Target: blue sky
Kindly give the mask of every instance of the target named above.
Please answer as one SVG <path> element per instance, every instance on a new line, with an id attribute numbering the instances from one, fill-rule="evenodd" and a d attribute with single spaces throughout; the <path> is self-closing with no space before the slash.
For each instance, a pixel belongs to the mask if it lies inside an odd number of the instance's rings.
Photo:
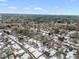
<path id="1" fill-rule="evenodd" d="M 0 0 L 0 13 L 17 13 L 30 14 L 50 14 L 63 15 L 79 15 L 79 0 Z"/>

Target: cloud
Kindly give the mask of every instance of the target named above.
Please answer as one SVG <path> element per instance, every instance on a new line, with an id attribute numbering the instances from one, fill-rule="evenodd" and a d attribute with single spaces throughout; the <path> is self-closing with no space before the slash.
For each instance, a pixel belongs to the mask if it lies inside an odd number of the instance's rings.
<path id="1" fill-rule="evenodd" d="M 26 10 L 31 10 L 41 12 L 48 12 L 46 9 L 38 7 L 24 7 L 26 8 L 22 8 Z"/>
<path id="2" fill-rule="evenodd" d="M 8 4 L 0 4 L 0 6 L 8 6 Z"/>
<path id="3" fill-rule="evenodd" d="M 27 7 L 23 8 L 26 10 L 30 9 L 32 8 Z"/>
<path id="4" fill-rule="evenodd" d="M 6 2 L 6 0 L 0 0 L 0 2 Z"/>
<path id="5" fill-rule="evenodd" d="M 55 6 L 56 9 L 60 8 L 58 7 L 60 6 Z"/>
<path id="6" fill-rule="evenodd" d="M 44 12 L 48 12 L 46 9 L 38 7 L 34 8 L 34 10 L 43 11 Z"/>
<path id="7" fill-rule="evenodd" d="M 43 9 L 39 7 L 35 7 L 37 8 L 34 8 L 34 10 L 41 10 Z"/>
<path id="8" fill-rule="evenodd" d="M 12 6 L 7 8 L 12 9 L 14 10 L 17 9 L 16 7 Z"/>

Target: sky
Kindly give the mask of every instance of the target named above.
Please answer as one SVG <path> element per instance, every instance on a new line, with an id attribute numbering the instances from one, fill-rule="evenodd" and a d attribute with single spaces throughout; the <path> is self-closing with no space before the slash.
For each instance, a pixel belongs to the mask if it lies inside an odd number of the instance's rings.
<path id="1" fill-rule="evenodd" d="M 50 14 L 59 15 L 79 15 L 79 0 L 0 0 L 0 13 L 14 13 L 27 14 L 47 14 L 52 15 Z"/>

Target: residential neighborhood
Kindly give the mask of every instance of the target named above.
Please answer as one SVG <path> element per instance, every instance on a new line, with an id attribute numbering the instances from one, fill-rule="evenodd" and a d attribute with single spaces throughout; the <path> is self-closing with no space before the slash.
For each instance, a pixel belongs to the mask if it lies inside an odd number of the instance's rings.
<path id="1" fill-rule="evenodd" d="M 66 20 L 62 19 L 64 20 L 59 20 L 59 17 L 57 20 L 53 20 L 53 15 L 52 17 L 50 21 L 49 21 L 50 18 L 47 19 L 49 20 L 43 20 L 46 17 L 44 16 L 42 16 L 40 22 L 37 15 L 35 18 L 34 16 L 30 16 L 22 15 L 21 16 L 17 15 L 18 16 L 11 15 L 7 14 L 9 15 L 4 16 L 6 15 L 1 15 L 0 18 L 0 59 L 79 59 L 79 25 L 78 21 L 79 20 L 75 21 L 71 19 L 67 20 L 68 19 L 66 18 L 65 18 Z M 49 16 L 45 16 L 47 17 L 49 17 Z M 58 17 L 57 15 L 56 17 Z M 63 17 L 61 17 L 63 18 L 65 17 Z"/>

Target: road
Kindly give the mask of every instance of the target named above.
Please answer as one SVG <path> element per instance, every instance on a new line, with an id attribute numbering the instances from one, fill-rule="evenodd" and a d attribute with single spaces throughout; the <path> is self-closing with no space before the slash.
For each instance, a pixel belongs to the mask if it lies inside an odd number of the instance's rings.
<path id="1" fill-rule="evenodd" d="M 20 46 L 22 49 L 21 51 L 23 52 L 24 51 L 30 55 L 33 59 L 47 59 L 43 54 L 36 49 L 32 47 L 26 43 L 24 47 L 20 42 L 16 41 L 19 39 L 11 35 L 8 35 L 9 38 Z"/>

